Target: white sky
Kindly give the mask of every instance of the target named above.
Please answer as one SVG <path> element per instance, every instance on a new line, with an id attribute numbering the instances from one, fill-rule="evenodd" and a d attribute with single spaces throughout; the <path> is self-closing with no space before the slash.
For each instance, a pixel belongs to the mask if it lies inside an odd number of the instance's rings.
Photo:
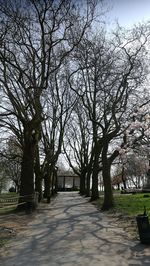
<path id="1" fill-rule="evenodd" d="M 119 24 L 122 26 L 127 27 L 132 27 L 134 23 L 135 24 L 149 20 L 150 20 L 150 0 L 103 0 L 111 10 L 110 10 L 106 16 L 108 21 L 112 27 L 113 25 L 113 21 L 116 19 L 118 19 Z"/>

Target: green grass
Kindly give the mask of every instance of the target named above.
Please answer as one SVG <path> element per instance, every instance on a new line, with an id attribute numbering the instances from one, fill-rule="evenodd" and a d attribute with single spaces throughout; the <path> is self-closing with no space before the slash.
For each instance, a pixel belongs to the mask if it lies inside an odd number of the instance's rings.
<path id="1" fill-rule="evenodd" d="M 141 194 L 136 194 L 122 195 L 118 195 L 114 197 L 115 199 L 115 208 L 120 212 L 122 212 L 130 216 L 135 216 L 144 212 L 144 207 L 145 205 L 148 214 L 150 215 L 150 194 L 146 194 L 140 193 Z M 149 197 L 144 197 L 144 195 L 149 195 Z"/>
<path id="2" fill-rule="evenodd" d="M 135 216 L 144 212 L 144 205 L 146 208 L 147 212 L 150 218 L 150 193 L 141 193 L 139 194 L 126 194 L 114 195 L 114 199 L 115 205 L 114 210 L 125 215 L 131 216 Z M 103 201 L 103 197 L 98 200 L 98 204 L 100 208 L 101 206 Z M 144 195 L 149 195 L 149 197 L 144 197 Z"/>

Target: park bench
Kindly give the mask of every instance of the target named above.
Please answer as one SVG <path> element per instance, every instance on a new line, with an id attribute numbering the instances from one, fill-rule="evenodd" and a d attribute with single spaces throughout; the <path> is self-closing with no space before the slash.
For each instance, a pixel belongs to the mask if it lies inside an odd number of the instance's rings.
<path id="1" fill-rule="evenodd" d="M 136 217 L 137 225 L 140 239 L 141 243 L 146 244 L 150 244 L 150 226 L 148 216 L 144 210 L 144 214 L 141 214 Z"/>

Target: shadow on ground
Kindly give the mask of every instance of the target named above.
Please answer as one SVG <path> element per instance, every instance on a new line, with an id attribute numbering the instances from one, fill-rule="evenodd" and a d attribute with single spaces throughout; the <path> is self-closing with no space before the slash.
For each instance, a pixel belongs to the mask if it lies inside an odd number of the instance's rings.
<path id="1" fill-rule="evenodd" d="M 130 266 L 137 265 L 146 266 L 150 265 L 150 247 L 142 245 L 137 241 L 133 241 L 127 237 L 126 233 L 114 223 L 112 219 L 108 218 L 105 213 L 101 213 L 85 198 L 80 197 L 76 192 L 61 192 L 51 205 L 45 207 L 41 204 L 35 219 L 28 224 L 28 230 L 21 232 L 10 245 L 6 250 L 6 255 L 1 262 L 3 266 L 28 266 L 32 265 L 39 266 L 54 266 L 58 265 L 71 266 L 78 265 L 95 266 L 99 265 L 105 266 L 109 265 L 113 266 Z"/>

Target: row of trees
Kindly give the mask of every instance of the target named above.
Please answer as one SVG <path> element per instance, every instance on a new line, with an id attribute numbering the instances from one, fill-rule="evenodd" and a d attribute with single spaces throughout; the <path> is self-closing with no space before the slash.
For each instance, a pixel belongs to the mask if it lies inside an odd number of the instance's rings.
<path id="1" fill-rule="evenodd" d="M 71 167 L 75 170 L 71 156 L 71 154 L 78 164 L 78 173 L 81 177 L 81 193 L 89 196 L 90 186 L 90 177 L 92 177 L 92 191 L 91 200 L 97 199 L 99 195 L 98 186 L 98 176 L 100 171 L 102 172 L 104 188 L 104 198 L 103 209 L 108 209 L 114 205 L 113 198 L 111 176 L 111 167 L 118 157 L 122 158 L 127 152 L 131 154 L 135 148 L 139 148 L 143 143 L 143 149 L 147 150 L 145 156 L 148 152 L 150 119 L 149 114 L 149 88 L 145 85 L 148 67 L 147 69 L 146 45 L 148 40 L 149 30 L 146 26 L 142 26 L 126 31 L 119 28 L 109 37 L 103 30 L 98 34 L 88 34 L 88 37 L 84 38 L 82 42 L 74 54 L 73 63 L 74 70 L 71 74 L 69 80 L 71 89 L 77 94 L 78 100 L 72 115 L 68 127 L 68 131 L 65 147 L 65 152 Z M 66 150 L 69 149 L 69 154 Z"/>
<path id="2" fill-rule="evenodd" d="M 32 0 L 16 1 L 11 1 L 0 1 L 0 10 L 1 20 L 0 24 L 1 30 L 0 41 L 1 45 L 0 54 L 0 84 L 1 104 L 0 108 L 1 112 L 0 117 L 0 122 L 3 133 L 5 129 L 5 138 L 9 137 L 9 132 L 14 135 L 22 153 L 20 187 L 20 195 L 27 197 L 23 199 L 28 201 L 28 195 L 32 195 L 36 189 L 42 197 L 42 178 L 44 178 L 45 184 L 45 195 L 49 200 L 51 183 L 54 183 L 52 179 L 54 176 L 56 162 L 60 153 L 64 134 L 64 127 L 69 116 L 69 111 L 74 102 L 73 96 L 69 91 L 68 83 L 66 78 L 67 58 L 80 43 L 85 33 L 93 21 L 95 8 L 97 3 L 95 0 L 85 2 L 80 12 L 81 5 L 73 1 L 64 0 L 54 1 L 49 0 L 37 1 Z"/>
<path id="3" fill-rule="evenodd" d="M 128 150 L 139 146 L 144 139 L 148 135 L 149 125 L 148 109 L 149 97 L 147 87 L 144 87 L 148 71 L 147 62 L 146 46 L 149 34 L 149 25 L 143 25 L 127 31 L 118 27 L 114 33 L 107 33 L 104 24 L 100 25 L 98 33 L 92 30 L 92 25 L 94 21 L 95 11 L 98 1 L 93 0 L 80 2 L 65 0 L 53 1 L 49 0 L 37 1 L 32 0 L 16 1 L 0 1 L 0 9 L 1 19 L 0 24 L 1 30 L 0 41 L 1 45 L 0 54 L 0 93 L 1 97 L 0 110 L 0 118 L 1 134 L 7 138 L 13 134 L 21 158 L 20 195 L 26 197 L 26 201 L 29 201 L 28 195 L 32 195 L 36 189 L 39 193 L 39 201 L 42 197 L 42 180 L 44 180 L 44 193 L 49 203 L 51 194 L 55 192 L 56 174 L 56 167 L 59 156 L 63 151 L 73 171 L 80 176 L 80 193 L 90 196 L 90 184 L 92 178 L 92 201 L 99 197 L 98 185 L 98 173 L 102 171 L 105 193 L 103 209 L 107 209 L 113 207 L 113 198 L 111 180 L 111 167 L 116 158 Z"/>

